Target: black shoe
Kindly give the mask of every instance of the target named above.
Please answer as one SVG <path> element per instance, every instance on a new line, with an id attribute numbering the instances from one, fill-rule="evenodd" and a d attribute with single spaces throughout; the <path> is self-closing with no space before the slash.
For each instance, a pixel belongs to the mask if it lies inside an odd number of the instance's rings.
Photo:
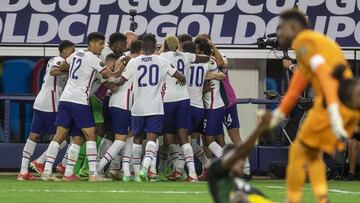
<path id="1" fill-rule="evenodd" d="M 244 174 L 241 178 L 245 180 L 246 181 L 251 181 L 253 177 L 252 177 L 251 173 L 250 175 L 246 174 Z"/>
<path id="2" fill-rule="evenodd" d="M 351 181 L 355 180 L 355 175 L 351 173 L 350 172 L 346 178 L 346 180 Z"/>

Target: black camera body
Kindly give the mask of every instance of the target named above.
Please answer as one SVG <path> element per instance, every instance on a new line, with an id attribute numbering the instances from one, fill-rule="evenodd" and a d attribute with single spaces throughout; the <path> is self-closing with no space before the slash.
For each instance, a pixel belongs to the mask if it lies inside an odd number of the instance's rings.
<path id="1" fill-rule="evenodd" d="M 130 19 L 131 23 L 130 26 L 130 30 L 134 32 L 135 32 L 136 28 L 137 30 L 138 25 L 138 24 L 139 23 L 135 22 L 135 17 L 137 14 L 137 10 L 133 9 L 130 9 L 129 14 L 131 16 Z"/>
<path id="2" fill-rule="evenodd" d="M 280 48 L 276 34 L 277 33 L 272 33 L 274 34 L 270 34 L 263 37 L 258 38 L 257 41 L 258 48 L 263 49 L 267 48 L 268 47 L 279 50 Z"/>

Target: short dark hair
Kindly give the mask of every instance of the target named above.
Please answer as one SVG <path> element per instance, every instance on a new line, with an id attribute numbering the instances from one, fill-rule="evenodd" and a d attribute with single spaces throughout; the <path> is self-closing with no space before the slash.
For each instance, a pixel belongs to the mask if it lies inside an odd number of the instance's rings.
<path id="1" fill-rule="evenodd" d="M 144 36 L 149 33 L 144 32 L 146 33 L 143 33 L 139 35 L 138 35 L 137 39 L 141 41 L 142 41 Z"/>
<path id="2" fill-rule="evenodd" d="M 88 43 L 92 41 L 99 40 L 105 40 L 105 38 L 104 34 L 103 34 L 99 32 L 92 32 L 88 35 L 87 40 Z"/>
<path id="3" fill-rule="evenodd" d="M 120 56 L 118 54 L 114 53 L 111 53 L 107 55 L 105 59 L 106 60 L 117 60 Z"/>
<path id="4" fill-rule="evenodd" d="M 281 13 L 280 15 L 280 19 L 285 20 L 292 20 L 296 21 L 301 25 L 306 28 L 309 27 L 308 21 L 307 20 L 305 14 L 298 10 L 299 9 L 294 8 L 294 9 L 287 10 Z"/>
<path id="5" fill-rule="evenodd" d="M 109 44 L 110 46 L 114 44 L 119 41 L 126 41 L 127 39 L 127 38 L 124 34 L 117 32 L 113 33 L 112 33 L 109 38 Z"/>
<path id="6" fill-rule="evenodd" d="M 209 40 L 203 37 L 197 37 L 194 42 L 197 44 L 197 48 L 205 54 L 209 56 L 210 56 L 212 52 L 212 48 L 208 41 Z"/>
<path id="7" fill-rule="evenodd" d="M 58 46 L 59 53 L 60 52 L 61 52 L 66 48 L 71 47 L 76 45 L 72 42 L 68 40 L 64 40 L 60 42 Z"/>
<path id="8" fill-rule="evenodd" d="M 189 42 L 188 41 L 192 42 L 192 36 L 188 34 L 182 34 L 178 36 L 179 43 L 181 44 L 185 42 Z"/>
<path id="9" fill-rule="evenodd" d="M 135 53 L 139 53 L 141 51 L 142 45 L 142 41 L 138 40 L 135 40 L 131 42 L 129 48 L 131 54 Z"/>
<path id="10" fill-rule="evenodd" d="M 155 51 L 156 47 L 156 43 L 157 43 L 155 35 L 150 33 L 148 33 L 144 35 L 142 41 L 142 49 L 145 50 L 149 50 L 154 49 Z"/>
<path id="11" fill-rule="evenodd" d="M 196 53 L 196 43 L 195 43 L 191 41 L 187 41 L 187 42 L 182 43 L 181 47 L 182 47 L 183 52 Z"/>

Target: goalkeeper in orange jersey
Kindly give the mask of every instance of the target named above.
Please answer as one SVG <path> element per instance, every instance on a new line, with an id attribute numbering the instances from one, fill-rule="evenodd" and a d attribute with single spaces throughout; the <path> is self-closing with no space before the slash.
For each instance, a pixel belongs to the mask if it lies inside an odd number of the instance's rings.
<path id="1" fill-rule="evenodd" d="M 292 47 L 295 51 L 298 63 L 298 68 L 295 72 L 292 78 L 287 92 L 278 108 L 274 110 L 270 124 L 270 128 L 274 128 L 287 116 L 297 103 L 298 98 L 308 84 L 312 85 L 315 92 L 315 99 L 313 107 L 309 110 L 308 114 L 299 130 L 298 134 L 289 151 L 289 162 L 287 168 L 287 199 L 288 203 L 295 203 L 300 202 L 302 194 L 302 189 L 307 174 L 312 185 L 313 191 L 318 202 L 329 202 L 325 165 L 322 158 L 323 152 L 330 153 L 344 148 L 344 142 L 354 130 L 359 119 L 360 99 L 360 81 L 352 77 L 352 73 L 346 60 L 337 43 L 322 34 L 309 29 L 305 15 L 296 10 L 292 9 L 284 12 L 280 16 L 280 30 L 278 31 L 279 43 L 282 48 L 288 48 Z"/>

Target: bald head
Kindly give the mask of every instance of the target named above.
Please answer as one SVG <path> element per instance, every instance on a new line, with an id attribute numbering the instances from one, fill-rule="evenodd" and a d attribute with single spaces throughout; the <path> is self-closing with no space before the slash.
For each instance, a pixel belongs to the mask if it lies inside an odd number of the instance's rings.
<path id="1" fill-rule="evenodd" d="M 124 33 L 127 38 L 127 49 L 129 49 L 131 42 L 137 39 L 138 35 L 134 32 L 132 31 L 128 31 Z"/>

